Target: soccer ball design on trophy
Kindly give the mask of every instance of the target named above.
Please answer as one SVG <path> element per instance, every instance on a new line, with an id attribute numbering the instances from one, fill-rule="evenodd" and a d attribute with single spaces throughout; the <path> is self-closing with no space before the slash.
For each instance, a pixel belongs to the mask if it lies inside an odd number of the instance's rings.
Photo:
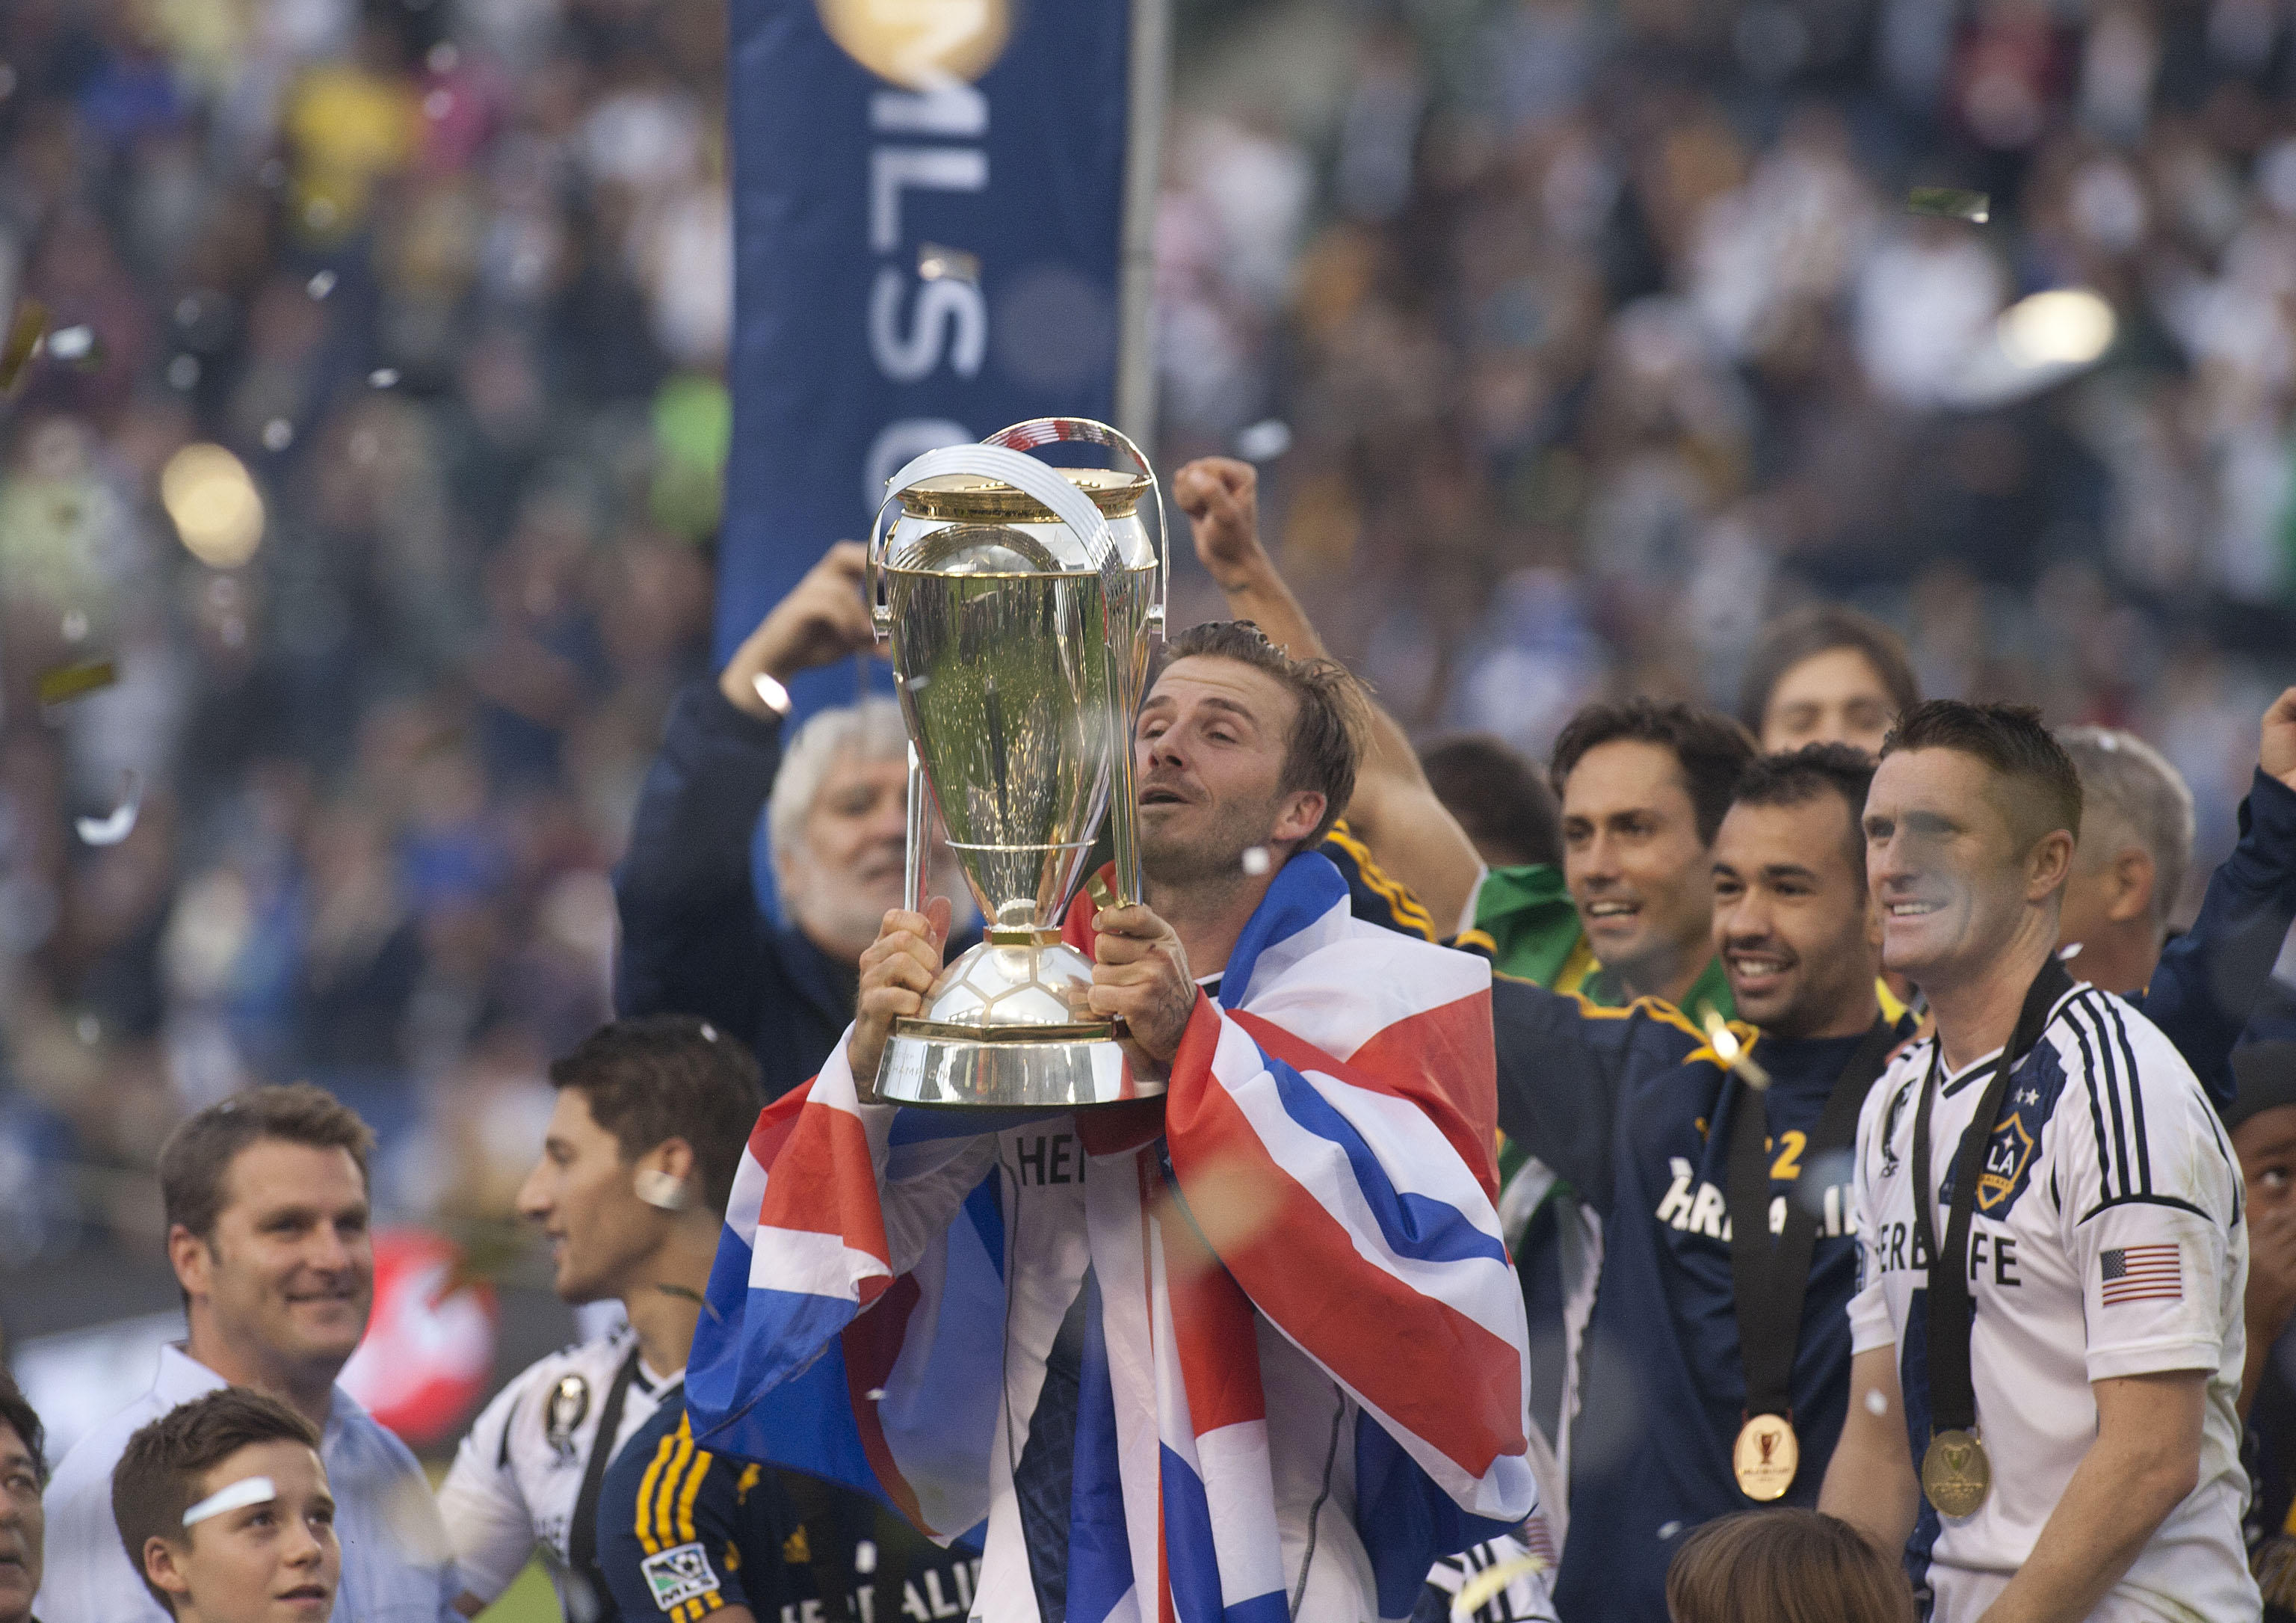
<path id="1" fill-rule="evenodd" d="M 931 825 L 937 818 L 985 921 L 984 940 L 944 969 L 918 1017 L 896 1020 L 874 1086 L 879 1099 L 908 1105 L 1065 1108 L 1123 1101 L 1163 1091 L 1117 1022 L 1088 1009 L 1092 962 L 1059 935 L 1104 819 L 1113 844 L 1116 900 L 1139 898 L 1132 738 L 1144 690 L 1152 636 L 1161 628 L 1165 564 L 1140 517 L 1144 496 L 1161 523 L 1160 487 L 1136 447 L 1112 428 L 1080 419 L 1041 419 L 1012 426 L 980 444 L 926 452 L 893 474 L 869 543 L 870 593 L 881 635 L 888 637 L 911 746 L 906 895 L 920 909 Z M 1108 445 L 1129 456 L 1138 473 L 1053 468 L 1023 449 L 1063 440 Z"/>

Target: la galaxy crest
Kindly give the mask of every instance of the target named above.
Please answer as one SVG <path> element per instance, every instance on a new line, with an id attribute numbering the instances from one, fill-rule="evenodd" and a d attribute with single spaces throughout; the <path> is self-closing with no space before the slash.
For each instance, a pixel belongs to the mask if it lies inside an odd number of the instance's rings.
<path id="1" fill-rule="evenodd" d="M 2041 1103 L 2038 1090 L 2029 1086 L 2011 1088 L 2008 1100 L 2014 1108 L 1999 1120 L 1988 1140 L 1975 1195 L 1976 1208 L 1988 1217 L 2001 1218 L 2025 1186 L 2037 1145 L 2036 1138 L 2022 1119 L 2023 1108 Z"/>

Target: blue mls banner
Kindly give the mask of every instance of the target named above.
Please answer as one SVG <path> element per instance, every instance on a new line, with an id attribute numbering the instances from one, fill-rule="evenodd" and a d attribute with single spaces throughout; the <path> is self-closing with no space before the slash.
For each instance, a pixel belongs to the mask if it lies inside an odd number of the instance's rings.
<path id="1" fill-rule="evenodd" d="M 730 368 L 734 421 L 718 583 L 715 648 L 721 662 L 834 540 L 865 539 L 887 476 L 916 454 L 1043 415 L 1111 418 L 1116 405 L 1131 0 L 734 0 L 730 109 L 736 237 L 736 320 Z M 799 713 L 852 697 L 854 676 L 842 666 L 800 676 L 791 693 Z"/>

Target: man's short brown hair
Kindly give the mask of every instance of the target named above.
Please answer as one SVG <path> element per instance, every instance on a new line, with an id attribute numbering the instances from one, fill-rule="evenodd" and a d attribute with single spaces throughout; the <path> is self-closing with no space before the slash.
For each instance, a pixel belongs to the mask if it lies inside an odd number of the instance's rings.
<path id="1" fill-rule="evenodd" d="M 1359 762 L 1369 731 L 1368 708 L 1359 681 L 1341 664 L 1326 657 L 1295 659 L 1271 643 L 1252 622 L 1208 622 L 1185 630 L 1168 641 L 1161 669 L 1185 657 L 1226 658 L 1269 674 L 1295 696 L 1297 714 L 1288 744 L 1280 784 L 1282 793 L 1308 790 L 1323 793 L 1326 803 L 1321 821 L 1301 844 L 1301 849 L 1313 849 L 1345 814 L 1353 794 Z"/>
<path id="2" fill-rule="evenodd" d="M 187 1537 L 182 1517 L 200 1500 L 202 1477 L 244 1447 L 271 1441 L 299 1442 L 317 1453 L 321 1437 L 308 1421 L 275 1398 L 247 1388 L 225 1388 L 173 1409 L 134 1432 L 111 1474 L 111 1500 L 114 1521 L 133 1568 L 160 1604 L 173 1615 L 172 1599 L 146 1577 L 144 1553 L 150 1537 L 158 1536 L 179 1545 Z"/>
<path id="3" fill-rule="evenodd" d="M 1980 759 L 2004 782 L 1998 802 L 2022 851 L 2028 851 L 2046 835 L 2062 828 L 2078 840 L 2082 820 L 2083 795 L 2079 770 L 2064 747 L 2043 723 L 2038 708 L 2029 705 L 1940 699 L 1924 702 L 1906 713 L 1884 739 L 1880 756 L 1923 749 L 1949 749 Z"/>
<path id="4" fill-rule="evenodd" d="M 1731 718 L 1717 711 L 1638 696 L 1617 703 L 1593 702 L 1578 711 L 1558 736 L 1552 753 L 1549 773 L 1558 800 L 1564 795 L 1569 776 L 1586 754 L 1602 745 L 1622 740 L 1657 744 L 1674 754 L 1693 805 L 1700 842 L 1711 846 L 1740 776 L 1758 752 L 1752 735 Z"/>
<path id="5" fill-rule="evenodd" d="M 680 1014 L 619 1019 L 597 1029 L 549 1067 L 553 1086 L 580 1092 L 597 1126 L 613 1136 L 625 1164 L 674 1138 L 684 1140 L 693 1152 L 696 1194 L 714 1211 L 724 1211 L 746 1141 L 764 1102 L 758 1067 L 745 1045 L 704 1021 Z"/>
<path id="6" fill-rule="evenodd" d="M 162 1147 L 158 1164 L 166 1223 L 171 1231 L 178 1223 L 201 1240 L 209 1240 L 224 1206 L 228 1169 L 241 1152 L 259 1141 L 275 1140 L 313 1148 L 344 1149 L 353 1158 L 365 1184 L 374 1144 L 373 1133 L 355 1112 L 320 1088 L 308 1083 L 253 1087 L 201 1110 L 177 1126 Z"/>

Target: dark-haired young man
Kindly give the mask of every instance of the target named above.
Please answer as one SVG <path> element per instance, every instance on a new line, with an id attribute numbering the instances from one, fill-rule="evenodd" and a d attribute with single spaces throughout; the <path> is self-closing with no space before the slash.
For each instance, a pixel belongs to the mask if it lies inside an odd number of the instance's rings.
<path id="1" fill-rule="evenodd" d="M 1650 1000 L 1617 1011 L 1503 976 L 1495 988 L 1502 1125 L 1509 1137 L 1571 1182 L 1599 1218 L 1603 1240 L 1580 1405 L 1570 1438 L 1569 1527 L 1555 1604 L 1562 1615 L 1663 1619 L 1666 1565 L 1684 1528 L 1765 1500 L 1811 1504 L 1846 1401 L 1849 1354 L 1843 1308 L 1853 1289 L 1857 1251 L 1845 1223 L 1846 1152 L 1857 1104 L 1901 1033 L 1881 1017 L 1858 819 L 1872 768 L 1857 750 L 1823 745 L 1751 762 L 1718 828 L 1708 867 L 1710 941 L 1751 1025 L 1730 1028 L 1769 1082 L 1761 1093 L 1673 1006 Z"/>
<path id="2" fill-rule="evenodd" d="M 45 1623 L 158 1623 L 165 1615 L 119 1545 L 111 1513 L 112 1470 L 130 1436 L 148 1421 L 221 1387 L 250 1387 L 279 1399 L 313 1426 L 338 1504 L 343 1572 L 338 1599 L 342 1622 L 406 1623 L 453 1617 L 454 1576 L 422 1470 L 407 1448 L 333 1382 L 365 1331 L 374 1284 L 366 1167 L 373 1137 L 356 1115 L 317 1087 L 252 1088 L 200 1112 L 176 1128 L 161 1149 L 159 1170 L 170 1259 L 186 1301 L 187 1340 L 162 1349 L 152 1389 L 76 1444 L 59 1466 L 45 1495 L 48 1553 L 38 1609 Z"/>
<path id="3" fill-rule="evenodd" d="M 1501 970 L 1611 1008 L 1653 996 L 1684 1009 L 1714 1006 L 1730 1013 L 1729 989 L 1711 947 L 1709 853 L 1738 777 L 1755 753 L 1752 739 L 1727 716 L 1679 704 L 1638 699 L 1587 705 L 1565 727 L 1554 747 L 1550 772 L 1561 802 L 1562 867 L 1493 869 L 1479 893 L 1474 929 L 1462 943 L 1485 946 Z"/>
<path id="4" fill-rule="evenodd" d="M 2240 1530 L 2247 1483 L 2239 1459 L 2247 1242 L 2239 1168 L 2207 1096 L 2171 1042 L 2128 1001 L 2075 981 L 2057 955 L 2062 894 L 2082 816 L 2075 764 L 2029 708 L 1933 701 L 1908 712 L 1886 743 L 1865 814 L 1869 881 L 1882 911 L 1884 961 L 1923 987 L 1936 1033 L 1893 1061 L 1859 1123 L 1855 1196 L 1862 1286 L 1851 1306 L 1854 1400 L 1825 1480 L 1822 1504 L 1906 1559 L 1938 1622 L 2257 1617 L 2260 1606 Z"/>
<path id="5" fill-rule="evenodd" d="M 460 1446 L 439 1497 L 463 1583 L 460 1610 L 473 1615 L 501 1594 L 539 1545 L 569 1619 L 611 1615 L 611 1588 L 599 1574 L 596 1523 L 603 1482 L 612 1456 L 648 1421 L 681 1380 L 741 1146 L 763 1100 L 757 1065 L 742 1043 L 691 1016 L 656 1016 L 617 1021 L 595 1031 L 549 1067 L 557 1097 L 537 1161 L 518 1195 L 519 1211 L 548 1238 L 557 1294 L 569 1304 L 619 1300 L 628 1322 L 611 1335 L 544 1356 L 511 1381 L 483 1410 Z"/>
<path id="6" fill-rule="evenodd" d="M 1068 936 L 1095 958 L 1089 1009 L 1124 1019 L 1140 1052 L 1169 1070 L 1168 1092 L 1136 1108 L 1062 1116 L 1001 1131 L 864 1101 L 896 1019 L 915 1014 L 939 976 L 945 913 L 894 912 L 864 960 L 859 1018 L 808 1092 L 762 1116 L 729 1221 L 687 1385 L 697 1446 L 773 1456 L 771 1426 L 800 1413 L 923 1526 L 952 1537 L 987 1522 L 973 1615 L 1014 1623 L 1069 1614 L 1407 1618 L 1436 1553 L 1476 1542 L 1530 1512 L 1521 1295 L 1496 1232 L 1487 968 L 1471 958 L 1352 919 L 1342 877 L 1313 847 L 1349 801 L 1361 738 L 1360 695 L 1341 668 L 1292 659 L 1233 622 L 1175 636 L 1135 735 L 1144 902 L 1072 912 Z"/>
<path id="7" fill-rule="evenodd" d="M 233 1387 L 207 1394 L 144 1425 L 131 1437 L 112 1475 L 111 1498 L 118 1541 L 153 1600 L 178 1623 L 325 1623 L 335 1603 L 342 1568 L 336 1506 L 320 1454 L 320 1436 L 307 1418 L 262 1393 Z"/>
<path id="8" fill-rule="evenodd" d="M 43 1452 L 45 1435 L 41 1421 L 12 1378 L 0 1372 L 0 1623 L 31 1623 L 34 1600 L 41 1583 L 44 1547 L 44 1520 L 40 1496 L 46 1475 Z"/>

